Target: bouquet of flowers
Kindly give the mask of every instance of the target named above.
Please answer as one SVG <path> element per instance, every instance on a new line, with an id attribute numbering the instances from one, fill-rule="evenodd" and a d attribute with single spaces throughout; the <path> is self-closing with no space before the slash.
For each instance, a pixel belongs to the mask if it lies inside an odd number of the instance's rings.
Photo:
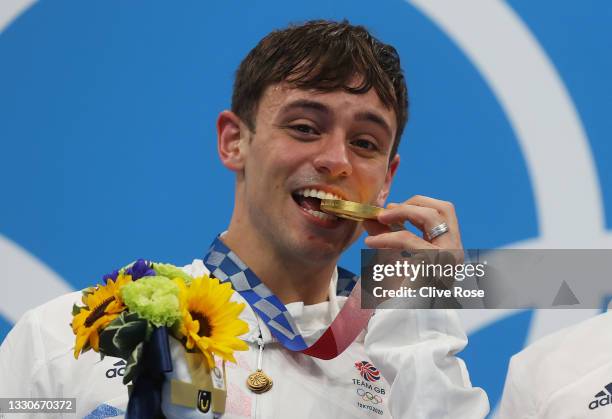
<path id="1" fill-rule="evenodd" d="M 172 358 L 175 351 L 171 353 L 169 339 L 176 339 L 173 345 L 181 344 L 187 354 L 197 355 L 204 370 L 219 372 L 215 367 L 215 357 L 224 361 L 236 362 L 232 352 L 247 349 L 247 344 L 237 337 L 248 331 L 248 325 L 238 317 L 244 308 L 244 304 L 229 301 L 234 291 L 229 283 L 221 283 L 218 279 L 207 276 L 192 277 L 173 265 L 139 260 L 104 277 L 103 283 L 83 290 L 82 305 L 74 305 L 71 327 L 76 337 L 74 353 L 75 359 L 83 352 L 93 349 L 101 355 L 122 358 L 127 362 L 123 384 L 133 383 L 128 410 L 128 416 L 156 417 L 160 411 L 143 414 L 132 400 L 153 391 L 160 394 L 165 375 L 172 371 Z M 130 412 L 139 411 L 130 416 Z"/>

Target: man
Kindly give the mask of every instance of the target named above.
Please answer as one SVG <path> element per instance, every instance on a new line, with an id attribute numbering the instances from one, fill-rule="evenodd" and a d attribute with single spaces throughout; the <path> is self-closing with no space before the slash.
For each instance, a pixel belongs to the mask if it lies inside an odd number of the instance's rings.
<path id="1" fill-rule="evenodd" d="M 511 360 L 499 414 L 499 419 L 563 419 L 576 418 L 595 419 L 612 417 L 612 310 L 581 323 L 559 331 L 539 340 L 516 355 Z"/>
<path id="2" fill-rule="evenodd" d="M 395 49 L 376 40 L 361 26 L 317 20 L 268 34 L 246 57 L 237 71 L 231 111 L 220 112 L 217 123 L 219 156 L 224 166 L 236 173 L 234 210 L 228 230 L 217 240 L 210 255 L 184 268 L 193 275 L 211 271 L 223 280 L 229 275 L 211 261 L 221 253 L 254 276 L 263 295 L 275 295 L 297 330 L 289 331 L 266 318 L 274 308 L 250 301 L 241 316 L 251 328 L 243 337 L 249 344 L 249 353 L 237 353 L 237 365 L 227 365 L 228 399 L 225 418 L 389 417 L 400 418 L 483 418 L 489 410 L 483 390 L 472 388 L 463 362 L 453 356 L 468 342 L 453 311 L 382 310 L 370 320 L 366 332 L 333 359 L 325 360 L 288 349 L 298 333 L 309 346 L 323 334 L 347 299 L 336 292 L 342 279 L 336 264 L 341 254 L 362 232 L 360 224 L 321 212 L 320 198 L 333 197 L 383 206 L 400 160 L 396 150 L 407 118 L 407 90 Z M 71 304 L 80 297 L 74 293 L 27 313 L 3 343 L 0 359 L 3 374 L 14 374 L 22 378 L 0 384 L 2 395 L 76 397 L 80 414 L 119 414 L 126 409 L 127 394 L 120 382 L 121 363 L 115 358 L 98 362 L 97 353 L 87 353 L 76 362 L 72 358 L 73 338 L 67 326 Z M 391 205 L 374 221 L 363 223 L 369 234 L 365 244 L 374 248 L 417 249 L 461 249 L 459 230 L 452 204 L 418 195 L 401 204 Z M 260 368 L 273 380 L 273 386 L 260 395 L 252 392 L 245 383 L 248 375 Z M 406 230 L 392 231 L 388 226 L 407 221 L 415 225 L 426 234 L 446 223 L 448 232 L 426 241 Z"/>

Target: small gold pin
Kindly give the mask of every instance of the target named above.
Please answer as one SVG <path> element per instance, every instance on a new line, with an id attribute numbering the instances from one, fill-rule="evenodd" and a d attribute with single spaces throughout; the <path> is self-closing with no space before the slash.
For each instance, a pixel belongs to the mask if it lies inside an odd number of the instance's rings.
<path id="1" fill-rule="evenodd" d="M 249 389 L 255 393 L 259 394 L 264 393 L 270 390 L 273 386 L 273 382 L 271 378 L 267 376 L 264 372 L 259 369 L 250 374 L 247 379 L 247 385 Z"/>

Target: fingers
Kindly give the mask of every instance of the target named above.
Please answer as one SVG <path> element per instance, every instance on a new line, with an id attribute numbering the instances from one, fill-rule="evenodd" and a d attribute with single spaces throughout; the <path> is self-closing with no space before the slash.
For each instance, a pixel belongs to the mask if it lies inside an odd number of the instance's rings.
<path id="1" fill-rule="evenodd" d="M 404 202 L 407 204 L 432 208 L 438 211 L 450 228 L 454 231 L 459 232 L 459 227 L 454 205 L 450 202 L 436 199 L 420 195 L 416 195 Z"/>
<path id="2" fill-rule="evenodd" d="M 436 247 L 448 249 L 462 249 L 459 227 L 454 207 L 452 203 L 431 198 L 417 195 L 401 204 L 389 204 L 385 210 L 378 217 L 379 224 L 388 226 L 401 225 L 407 220 L 423 232 L 423 240 L 411 233 L 410 242 L 410 247 L 416 249 L 428 249 L 428 244 L 432 244 Z M 431 230 L 443 223 L 447 223 L 449 231 L 429 241 L 427 236 Z M 402 232 L 391 240 L 389 235 L 384 237 L 384 244 L 394 244 L 393 248 L 399 248 L 406 249 L 406 246 L 397 246 L 398 241 L 408 237 Z M 373 225 L 366 228 L 371 236 L 381 235 L 389 232 Z M 375 243 L 378 248 L 379 241 L 372 241 L 365 244 Z M 414 242 L 415 237 L 420 242 Z"/>
<path id="3" fill-rule="evenodd" d="M 378 235 L 384 233 L 391 231 L 390 227 L 375 220 L 364 220 L 363 225 L 363 226 L 369 235 L 372 236 Z"/>
<path id="4" fill-rule="evenodd" d="M 379 215 L 378 220 L 382 223 L 389 225 L 391 224 L 402 223 L 407 220 L 410 222 L 422 231 L 429 231 L 434 227 L 444 222 L 444 218 L 436 209 L 407 204 L 401 205 L 395 205 L 391 206 Z"/>
<path id="5" fill-rule="evenodd" d="M 371 248 L 382 249 L 395 249 L 410 250 L 435 249 L 438 247 L 424 240 L 407 230 L 401 230 L 403 231 L 391 232 L 387 232 L 376 235 L 372 235 L 365 238 L 365 244 Z"/>

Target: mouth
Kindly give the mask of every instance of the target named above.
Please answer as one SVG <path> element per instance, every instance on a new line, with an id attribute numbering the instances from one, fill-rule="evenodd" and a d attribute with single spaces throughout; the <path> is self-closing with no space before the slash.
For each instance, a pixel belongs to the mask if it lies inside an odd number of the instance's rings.
<path id="1" fill-rule="evenodd" d="M 322 221 L 327 222 L 333 222 L 341 220 L 334 215 L 323 212 L 320 207 L 322 199 L 342 199 L 342 197 L 336 194 L 313 188 L 304 188 L 291 193 L 294 200 L 304 211 Z"/>

